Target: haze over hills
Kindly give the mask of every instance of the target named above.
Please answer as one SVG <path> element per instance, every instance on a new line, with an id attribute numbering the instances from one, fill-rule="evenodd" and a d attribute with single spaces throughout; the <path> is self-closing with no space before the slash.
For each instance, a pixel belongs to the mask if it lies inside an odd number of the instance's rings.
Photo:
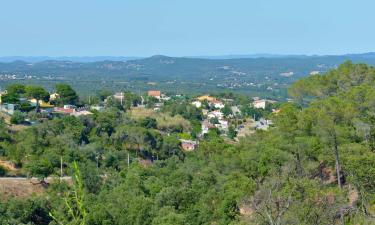
<path id="1" fill-rule="evenodd" d="M 228 90 L 236 92 L 248 93 L 272 93 L 276 99 L 286 95 L 279 90 L 284 90 L 293 82 L 302 77 L 325 72 L 336 67 L 345 61 L 350 60 L 356 63 L 366 63 L 375 66 L 375 53 L 360 54 L 313 56 L 295 55 L 287 56 L 277 55 L 217 56 L 197 58 L 193 57 L 171 57 L 160 55 L 145 58 L 123 57 L 40 57 L 12 58 L 18 61 L 0 63 L 0 87 L 4 87 L 10 81 L 47 83 L 51 86 L 57 82 L 71 83 L 80 93 L 106 88 L 116 91 L 120 89 L 143 90 L 154 88 L 173 92 L 177 89 L 182 92 L 198 92 Z M 89 88 L 87 82 L 92 82 Z M 20 61 L 22 58 L 27 61 Z"/>
<path id="2" fill-rule="evenodd" d="M 61 61 L 84 62 L 112 61 L 126 61 L 140 59 L 148 58 L 149 57 L 135 56 L 54 56 L 56 57 L 50 56 L 0 56 L 0 62 L 6 62 L 21 61 L 33 63 L 52 60 Z M 333 55 L 322 55 L 286 54 L 272 54 L 268 53 L 248 54 L 239 54 L 217 55 L 212 55 L 190 56 L 183 56 L 183 58 L 213 59 L 232 59 L 253 58 L 251 59 L 260 58 L 295 58 L 318 57 L 324 57 L 328 56 L 332 57 L 337 56 L 347 57 L 362 58 L 368 58 L 375 57 L 375 52 L 370 52 L 366 53 L 355 54 Z"/>

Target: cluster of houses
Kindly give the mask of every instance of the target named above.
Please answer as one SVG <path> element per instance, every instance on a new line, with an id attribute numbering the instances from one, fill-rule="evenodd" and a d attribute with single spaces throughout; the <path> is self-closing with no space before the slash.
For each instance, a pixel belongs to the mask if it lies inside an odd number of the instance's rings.
<path id="1" fill-rule="evenodd" d="M 214 128 L 219 130 L 221 134 L 225 135 L 228 134 L 231 120 L 242 114 L 238 106 L 233 105 L 233 99 L 226 99 L 224 98 L 220 99 L 207 95 L 202 95 L 193 100 L 191 104 L 198 108 L 200 108 L 204 117 L 203 121 L 201 123 L 201 131 L 200 136 L 202 137 L 209 132 L 209 130 Z M 100 111 L 104 109 L 104 106 L 78 107 L 74 105 L 65 105 L 61 107 L 56 106 L 51 103 L 52 102 L 60 97 L 57 93 L 52 93 L 50 96 L 50 102 L 45 102 L 40 99 L 38 103 L 42 112 L 48 113 L 53 115 L 55 114 L 77 116 L 84 116 L 94 114 L 90 111 L 95 110 Z M 159 100 L 153 105 L 153 109 L 156 111 L 160 110 L 164 103 L 166 101 L 170 100 L 170 97 L 165 95 L 159 90 L 148 90 L 147 96 Z M 12 115 L 19 107 L 15 104 L 2 103 L 2 96 L 6 94 L 6 90 L 5 92 L 0 92 L 0 111 Z M 181 148 L 186 151 L 194 151 L 200 143 L 198 141 L 192 140 L 181 139 Z M 264 99 L 256 98 L 252 100 L 251 106 L 256 109 L 266 109 L 268 103 L 275 103 L 275 101 Z M 272 121 L 262 118 L 253 123 L 252 127 L 256 130 L 267 130 L 272 123 Z M 125 94 L 122 92 L 117 92 L 112 97 L 116 100 L 124 104 L 125 98 Z M 230 105 L 231 113 L 230 115 L 224 116 L 223 111 L 227 104 Z M 33 106 L 37 105 L 37 99 L 20 99 L 20 101 L 28 101 Z M 142 103 L 137 107 L 145 107 L 144 103 L 145 99 L 141 95 Z M 238 125 L 235 129 L 238 131 L 245 126 Z M 277 113 L 276 109 L 274 112 Z"/>
<path id="2" fill-rule="evenodd" d="M 208 133 L 210 129 L 215 128 L 219 129 L 221 133 L 225 135 L 228 131 L 231 119 L 235 118 L 242 114 L 238 106 L 232 104 L 233 100 L 231 99 L 218 99 L 214 97 L 208 95 L 204 95 L 195 99 L 191 104 L 198 108 L 202 108 L 203 104 L 208 104 L 209 107 L 203 108 L 202 112 L 204 116 L 204 119 L 201 124 L 201 137 Z M 263 118 L 259 118 L 261 119 L 254 120 L 251 127 L 255 130 L 266 130 L 273 124 L 271 120 Z M 268 104 L 276 103 L 276 101 L 265 99 L 261 99 L 258 97 L 254 97 L 252 102 L 250 103 L 252 108 L 259 109 L 266 109 Z M 226 117 L 223 115 L 222 110 L 228 102 L 231 106 L 230 108 L 232 113 Z M 241 129 L 249 129 L 240 125 L 235 128 L 238 132 Z M 279 110 L 273 110 L 273 113 L 277 113 Z"/>
<path id="3" fill-rule="evenodd" d="M 229 124 L 228 120 L 224 117 L 224 115 L 221 111 L 225 106 L 224 102 L 214 97 L 208 95 L 204 95 L 196 98 L 196 100 L 192 102 L 192 106 L 193 105 L 198 108 L 202 108 L 203 105 L 206 101 L 210 109 L 207 109 L 203 108 L 202 111 L 204 118 L 204 119 L 201 124 L 201 136 L 203 136 L 208 133 L 210 129 L 215 128 L 219 129 L 224 134 L 228 132 Z"/>
<path id="4" fill-rule="evenodd" d="M 46 102 L 42 100 L 22 98 L 19 99 L 20 103 L 24 102 L 28 102 L 30 105 L 35 107 L 38 104 L 40 108 L 40 113 L 57 114 L 71 115 L 74 116 L 91 115 L 92 113 L 88 107 L 77 107 L 73 105 L 65 105 L 62 107 L 58 107 L 50 103 L 53 101 L 58 99 L 59 98 L 59 94 L 55 93 L 51 93 L 53 94 L 50 94 L 50 101 Z M 19 104 L 15 104 L 3 102 L 2 97 L 8 93 L 5 91 L 0 92 L 0 111 L 6 113 L 10 115 L 13 115 L 15 111 L 19 109 Z"/>

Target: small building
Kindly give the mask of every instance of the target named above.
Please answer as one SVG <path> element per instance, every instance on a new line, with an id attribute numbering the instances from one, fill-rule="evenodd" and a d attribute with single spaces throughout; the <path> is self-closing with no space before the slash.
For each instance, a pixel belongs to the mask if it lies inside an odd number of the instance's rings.
<path id="1" fill-rule="evenodd" d="M 113 97 L 115 100 L 122 101 L 124 98 L 124 93 L 122 92 L 118 92 L 114 94 Z"/>
<path id="2" fill-rule="evenodd" d="M 75 109 L 71 108 L 59 107 L 55 107 L 54 110 L 54 112 L 62 114 L 67 114 L 69 115 L 74 113 L 75 111 Z"/>
<path id="3" fill-rule="evenodd" d="M 220 101 L 215 99 L 216 100 L 211 101 L 211 105 L 216 108 L 221 109 L 225 107 L 225 104 L 224 106 L 223 102 Z"/>
<path id="4" fill-rule="evenodd" d="M 74 109 L 78 108 L 74 105 L 71 105 L 67 104 L 69 105 L 64 105 L 63 108 L 66 109 Z"/>
<path id="5" fill-rule="evenodd" d="M 208 95 L 203 95 L 199 97 L 198 96 L 197 100 L 203 102 L 201 101 L 205 101 L 205 100 L 209 102 L 216 100 L 215 98 Z"/>
<path id="6" fill-rule="evenodd" d="M 211 124 L 208 120 L 204 120 L 201 125 L 201 135 L 207 134 L 209 131 L 209 129 L 214 128 L 216 128 L 215 125 Z"/>
<path id="7" fill-rule="evenodd" d="M 185 151 L 191 151 L 195 150 L 198 146 L 198 142 L 196 141 L 190 140 L 180 139 L 182 149 Z"/>
<path id="8" fill-rule="evenodd" d="M 260 100 L 254 100 L 252 104 L 253 107 L 259 109 L 259 108 L 263 109 L 267 108 L 266 107 L 267 100 L 263 99 L 258 99 Z"/>
<path id="9" fill-rule="evenodd" d="M 149 90 L 148 92 L 148 96 L 149 96 L 159 99 L 161 98 L 161 91 L 157 90 Z"/>
<path id="10" fill-rule="evenodd" d="M 11 115 L 13 115 L 14 111 L 16 110 L 17 106 L 16 104 L 12 104 L 6 103 L 4 104 L 0 104 L 0 109 L 1 111 Z"/>
<path id="11" fill-rule="evenodd" d="M 40 107 L 43 108 L 52 108 L 55 107 L 48 102 L 42 101 L 44 100 L 39 100 L 38 102 Z M 32 106 L 36 106 L 37 105 L 37 101 L 34 97 L 34 99 L 30 99 L 29 102 L 30 102 Z"/>
<path id="12" fill-rule="evenodd" d="M 193 101 L 192 104 L 193 105 L 198 108 L 200 108 L 202 105 L 203 104 L 199 101 Z"/>
<path id="13" fill-rule="evenodd" d="M 224 120 L 218 120 L 219 122 L 219 124 L 215 125 L 216 127 L 222 130 L 228 130 L 229 125 L 228 127 L 228 121 Z"/>
<path id="14" fill-rule="evenodd" d="M 53 93 L 51 94 L 50 95 L 50 101 L 53 101 L 59 98 L 61 96 L 57 93 Z"/>
<path id="15" fill-rule="evenodd" d="M 221 111 L 217 110 L 210 112 L 207 114 L 207 118 L 212 119 L 210 118 L 215 118 L 215 117 L 219 119 L 222 119 L 224 115 L 223 114 Z"/>

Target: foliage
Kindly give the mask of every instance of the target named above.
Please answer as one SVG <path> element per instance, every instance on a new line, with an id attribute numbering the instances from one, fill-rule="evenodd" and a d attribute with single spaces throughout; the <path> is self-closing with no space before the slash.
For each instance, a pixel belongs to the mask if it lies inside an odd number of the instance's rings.
<path id="1" fill-rule="evenodd" d="M 22 111 L 15 110 L 12 116 L 11 117 L 10 122 L 13 124 L 20 124 L 25 121 L 25 113 L 21 112 Z"/>
<path id="2" fill-rule="evenodd" d="M 373 168 L 375 161 L 375 72 L 374 68 L 360 64 L 346 63 L 324 75 L 312 76 L 294 85 L 290 91 L 295 98 L 294 103 L 282 103 L 279 113 L 271 113 L 272 107 L 268 107 L 264 110 L 251 108 L 249 103 L 229 94 L 224 95 L 241 103 L 243 117 L 256 115 L 271 118 L 275 125 L 267 131 L 259 131 L 237 142 L 223 138 L 218 129 L 212 129 L 203 137 L 199 137 L 199 148 L 191 152 L 182 152 L 179 139 L 198 132 L 203 115 L 201 111 L 190 105 L 187 98 L 167 100 L 159 113 L 149 109 L 130 109 L 125 112 L 115 107 L 110 107 L 89 117 L 66 117 L 50 120 L 15 133 L 8 132 L 6 126 L 0 126 L 0 136 L 5 157 L 18 163 L 33 176 L 45 177 L 58 172 L 62 168 L 64 174 L 70 174 L 71 170 L 75 171 L 75 181 L 72 187 L 62 183 L 55 186 L 46 196 L 47 206 L 39 209 L 47 220 L 44 211 L 51 210 L 55 221 L 64 224 L 270 224 L 373 224 L 375 212 L 375 172 Z M 12 202 L 1 203 L 0 222 L 16 218 L 9 214 Z M 34 209 L 24 205 L 25 215 L 35 215 Z M 229 126 L 228 136 L 234 139 L 236 128 Z M 26 222 L 33 222 L 32 217 L 21 217 Z"/>
<path id="3" fill-rule="evenodd" d="M 57 102 L 63 105 L 65 104 L 76 105 L 78 102 L 78 96 L 76 92 L 72 89 L 70 85 L 66 84 L 56 84 L 55 86 L 56 92 L 59 96 L 58 97 Z"/>

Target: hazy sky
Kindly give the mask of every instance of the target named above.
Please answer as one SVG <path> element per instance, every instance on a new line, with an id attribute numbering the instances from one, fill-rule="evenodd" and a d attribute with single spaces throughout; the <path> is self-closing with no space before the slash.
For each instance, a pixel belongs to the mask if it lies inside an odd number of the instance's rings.
<path id="1" fill-rule="evenodd" d="M 375 31 L 374 27 L 375 17 L 375 0 L 369 0 L 131 0 L 0 0 L 0 56 L 38 56 L 42 55 L 55 56 L 96 56 L 100 55 L 123 56 L 147 56 L 157 54 L 180 56 L 268 53 L 283 54 L 330 54 L 353 53 L 375 51 Z"/>

